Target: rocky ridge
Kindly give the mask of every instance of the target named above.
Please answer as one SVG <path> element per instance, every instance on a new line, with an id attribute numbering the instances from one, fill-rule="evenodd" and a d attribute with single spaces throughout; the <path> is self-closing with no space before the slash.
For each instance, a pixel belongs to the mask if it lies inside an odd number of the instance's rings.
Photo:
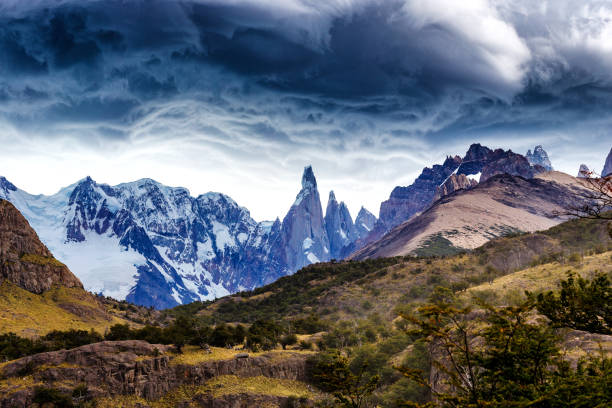
<path id="1" fill-rule="evenodd" d="M 580 166 L 576 177 L 581 178 L 586 178 L 590 177 L 591 173 L 591 171 L 589 167 L 585 164 L 581 164 Z"/>
<path id="2" fill-rule="evenodd" d="M 82 346 L 74 349 L 36 354 L 10 362 L 2 367 L 3 380 L 0 386 L 4 389 L 0 400 L 0 407 L 26 407 L 31 405 L 36 384 L 43 384 L 71 393 L 73 388 L 85 383 L 92 398 L 122 395 L 133 395 L 154 401 L 182 385 L 200 385 L 211 379 L 225 375 L 234 375 L 240 377 L 255 377 L 260 376 L 279 379 L 304 381 L 306 377 L 306 364 L 307 354 L 284 352 L 281 359 L 275 352 L 252 357 L 204 361 L 193 364 L 176 364 L 172 361 L 174 357 L 169 346 L 151 344 L 138 340 L 108 341 Z M 14 383 L 29 383 L 33 386 L 10 386 Z M 226 406 L 221 399 L 215 406 Z"/>
<path id="3" fill-rule="evenodd" d="M 461 189 L 474 187 L 475 182 L 482 182 L 498 174 L 507 174 L 530 178 L 547 170 L 539 164 L 530 164 L 526 157 L 508 150 L 498 149 L 493 150 L 479 144 L 472 144 L 462 159 L 460 156 L 448 156 L 442 165 L 437 164 L 430 168 L 426 167 L 412 185 L 405 187 L 396 187 L 392 192 L 388 200 L 381 203 L 379 219 L 370 235 L 358 243 L 357 248 L 364 246 L 381 238 L 394 227 L 406 221 L 425 210 L 434 202 L 445 195 Z M 544 150 L 539 145 L 535 153 L 540 157 L 548 156 Z"/>
<path id="4" fill-rule="evenodd" d="M 30 226 L 28 222 L 10 202 L 0 199 L 0 278 L 5 279 L 28 291 L 39 294 L 56 286 L 83 288 L 81 282 L 70 271 L 66 266 L 57 260 L 39 239 L 36 233 Z"/>
<path id="5" fill-rule="evenodd" d="M 539 145 L 534 148 L 533 154 L 530 149 L 525 156 L 529 163 L 533 166 L 538 165 L 543 167 L 547 171 L 552 171 L 553 169 L 552 165 L 549 159 L 548 155 L 541 145 Z"/>

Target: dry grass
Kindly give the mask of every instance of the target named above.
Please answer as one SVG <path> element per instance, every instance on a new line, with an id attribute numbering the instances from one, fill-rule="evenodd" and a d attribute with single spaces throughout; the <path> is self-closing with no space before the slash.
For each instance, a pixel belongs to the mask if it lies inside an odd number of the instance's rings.
<path id="1" fill-rule="evenodd" d="M 612 274 L 612 250 L 604 253 L 583 257 L 580 262 L 571 264 L 549 263 L 529 268 L 497 278 L 491 282 L 479 285 L 468 289 L 460 296 L 467 301 L 473 296 L 482 298 L 490 303 L 501 305 L 515 305 L 526 299 L 525 291 L 536 293 L 551 290 L 558 290 L 559 282 L 567 277 L 567 273 L 571 271 L 576 273 L 585 278 L 591 278 L 598 272 Z"/>
<path id="2" fill-rule="evenodd" d="M 245 353 L 245 351 L 225 348 L 211 347 L 211 354 L 205 351 L 196 346 L 184 346 L 182 354 L 174 354 L 170 364 L 173 365 L 179 365 L 183 364 L 188 365 L 195 365 L 203 362 L 229 360 L 234 359 L 238 354 Z M 291 357 L 296 354 L 312 354 L 312 351 L 294 350 L 272 350 L 274 351 L 252 353 L 254 352 L 248 352 L 249 357 L 255 357 L 265 355 L 276 361 Z"/>
<path id="3" fill-rule="evenodd" d="M 193 400 L 199 395 L 207 394 L 218 398 L 227 395 L 247 394 L 284 397 L 293 397 L 313 399 L 319 398 L 320 394 L 314 391 L 306 384 L 302 382 L 291 380 L 277 379 L 260 376 L 256 377 L 239 377 L 231 375 L 217 377 L 200 386 L 182 386 L 170 392 L 156 401 L 148 401 L 142 398 L 134 396 L 117 396 L 109 398 L 103 398 L 96 401 L 96 408 L 136 408 L 140 406 L 145 406 L 153 408 L 195 407 L 199 406 Z"/>
<path id="4" fill-rule="evenodd" d="M 31 375 L 29 376 L 13 378 L 9 378 L 0 380 L 0 395 L 7 396 L 19 391 L 37 386 L 42 384 L 42 383 L 35 381 Z"/>
<path id="5" fill-rule="evenodd" d="M 13 332 L 24 337 L 34 337 L 43 335 L 52 330 L 80 329 L 85 330 L 94 329 L 102 334 L 110 326 L 117 323 L 126 323 L 123 319 L 107 314 L 100 306 L 92 295 L 80 289 L 59 287 L 50 290 L 41 295 L 29 292 L 5 280 L 0 286 L 0 333 Z M 78 315 L 71 312 L 72 309 L 80 311 Z"/>
<path id="6" fill-rule="evenodd" d="M 39 255 L 33 254 L 23 254 L 20 258 L 21 261 L 28 263 L 45 266 L 46 265 L 53 265 L 51 266 L 61 267 L 65 266 L 63 263 L 52 257 L 47 257 Z"/>
<path id="7" fill-rule="evenodd" d="M 219 396 L 245 393 L 249 393 L 261 395 L 271 395 L 283 397 L 288 397 L 292 396 L 310 398 L 315 397 L 315 393 L 304 383 L 298 381 L 272 378 L 260 376 L 256 377 L 248 377 L 244 378 L 230 375 L 216 377 L 199 388 L 199 392 L 206 393 L 210 393 L 216 397 Z"/>

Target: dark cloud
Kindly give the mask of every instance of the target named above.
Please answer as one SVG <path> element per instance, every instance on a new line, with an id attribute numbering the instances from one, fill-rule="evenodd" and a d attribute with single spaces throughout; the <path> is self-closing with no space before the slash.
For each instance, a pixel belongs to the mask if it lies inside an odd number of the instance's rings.
<path id="1" fill-rule="evenodd" d="M 20 32 L 6 29 L 0 29 L 0 70 L 7 74 L 18 76 L 35 74 L 36 75 L 46 73 L 48 68 L 46 61 L 37 59 L 27 51 L 25 47 L 21 42 Z"/>
<path id="2" fill-rule="evenodd" d="M 77 123 L 82 122 L 92 122 L 96 123 L 105 122 L 121 122 L 125 120 L 132 109 L 138 105 L 137 101 L 130 99 L 117 99 L 113 98 L 109 99 L 94 97 L 71 102 L 57 103 L 50 106 L 46 111 L 43 117 L 43 121 L 73 122 Z"/>
<path id="3" fill-rule="evenodd" d="M 61 127 L 68 124 L 91 125 L 90 134 L 98 132 L 101 139 L 128 140 L 127 133 L 150 127 L 158 119 L 167 128 L 193 126 L 189 131 L 202 132 L 208 128 L 210 137 L 226 137 L 230 131 L 223 128 L 225 124 L 243 135 L 290 146 L 320 134 L 330 136 L 338 149 L 348 149 L 352 137 L 361 148 L 377 145 L 376 141 L 428 136 L 433 141 L 487 132 L 556 130 L 573 120 L 599 122 L 612 106 L 611 62 L 604 43 L 612 10 L 605 3 L 587 2 L 581 18 L 571 14 L 578 1 L 562 0 L 555 9 L 541 10 L 525 0 L 476 2 L 468 5 L 443 0 L 331 1 L 314 8 L 309 1 L 283 0 L 274 6 L 253 0 L 223 2 L 215 0 L 169 1 L 43 1 L 11 3 L 0 18 L 0 99 L 6 102 L 0 110 L 1 117 L 20 126 L 32 118 Z M 104 121 L 123 124 L 128 130 L 99 126 Z M 201 124 L 202 117 L 212 117 L 216 123 Z M 224 129 L 223 136 L 211 129 Z"/>

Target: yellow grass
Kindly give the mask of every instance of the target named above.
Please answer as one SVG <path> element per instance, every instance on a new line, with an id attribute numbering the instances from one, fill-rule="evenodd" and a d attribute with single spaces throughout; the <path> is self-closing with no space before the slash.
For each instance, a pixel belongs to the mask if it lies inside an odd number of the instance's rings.
<path id="1" fill-rule="evenodd" d="M 215 396 L 249 393 L 261 395 L 271 395 L 283 397 L 287 397 L 292 396 L 310 398 L 316 396 L 308 387 L 305 383 L 292 380 L 278 379 L 260 376 L 244 378 L 230 375 L 216 377 L 208 382 L 204 385 L 199 387 L 199 392 L 204 393 L 210 393 Z"/>
<path id="2" fill-rule="evenodd" d="M 7 396 L 19 391 L 39 385 L 43 384 L 34 380 L 32 376 L 25 376 L 27 377 L 9 378 L 0 380 L 0 395 Z"/>
<path id="3" fill-rule="evenodd" d="M 473 296 L 493 296 L 496 302 L 502 305 L 512 304 L 525 299 L 525 290 L 535 293 L 543 291 L 558 290 L 560 281 L 567 278 L 568 271 L 572 271 L 586 278 L 592 278 L 596 272 L 612 273 L 611 251 L 584 257 L 580 262 L 560 264 L 556 262 L 536 266 L 497 278 L 490 283 L 483 284 L 467 289 L 461 296 L 467 300 Z"/>
<path id="4" fill-rule="evenodd" d="M 212 361 L 229 360 L 234 359 L 237 355 L 245 352 L 251 357 L 266 355 L 275 360 L 278 360 L 290 357 L 296 354 L 312 354 L 312 351 L 294 350 L 277 350 L 265 352 L 258 352 L 254 353 L 249 351 L 229 349 L 225 348 L 211 347 L 211 353 L 208 353 L 196 346 L 184 346 L 182 354 L 175 354 L 170 364 L 173 365 L 179 365 L 183 364 L 188 365 L 195 365 L 204 362 Z"/>
<path id="5" fill-rule="evenodd" d="M 39 255 L 33 254 L 23 254 L 20 258 L 21 261 L 28 263 L 40 265 L 50 265 L 60 267 L 65 266 L 63 263 L 52 257 L 47 257 Z"/>
<path id="6" fill-rule="evenodd" d="M 52 330 L 61 330 L 76 329 L 85 330 L 94 329 L 102 334 L 110 326 L 117 323 L 125 323 L 125 321 L 114 316 L 106 314 L 100 307 L 92 295 L 80 289 L 74 288 L 54 288 L 40 295 L 29 292 L 5 280 L 0 286 L 0 334 L 12 332 L 22 336 L 33 337 L 43 335 Z M 72 305 L 81 309 L 84 313 L 76 315 L 61 307 L 61 305 Z"/>
<path id="7" fill-rule="evenodd" d="M 313 399 L 321 396 L 309 388 L 307 384 L 298 381 L 270 378 L 261 376 L 255 377 L 239 377 L 231 375 L 218 376 L 201 386 L 182 386 L 172 391 L 157 401 L 148 401 L 142 398 L 133 396 L 117 396 L 110 398 L 103 398 L 96 401 L 96 408 L 136 408 L 140 405 L 155 408 L 173 408 L 177 406 L 184 406 L 195 407 L 200 406 L 192 402 L 197 395 L 209 394 L 215 397 L 221 397 L 225 395 L 235 395 L 247 393 L 257 395 L 306 398 Z"/>

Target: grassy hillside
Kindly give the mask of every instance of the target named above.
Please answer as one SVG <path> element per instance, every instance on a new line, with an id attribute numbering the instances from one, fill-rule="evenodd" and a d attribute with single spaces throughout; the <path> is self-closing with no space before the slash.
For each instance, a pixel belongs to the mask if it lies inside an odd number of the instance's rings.
<path id="1" fill-rule="evenodd" d="M 385 258 L 361 261 L 345 261 L 315 264 L 302 269 L 293 275 L 282 278 L 276 282 L 253 291 L 240 293 L 210 302 L 197 302 L 172 309 L 164 313 L 170 316 L 192 316 L 197 314 L 214 322 L 252 322 L 259 318 L 268 318 L 289 320 L 315 313 L 331 321 L 359 318 L 374 314 L 385 316 L 388 320 L 395 318 L 394 307 L 399 304 L 424 300 L 435 286 L 445 286 L 456 291 L 479 285 L 524 268 L 551 262 L 561 265 L 572 264 L 576 257 L 612 250 L 612 240 L 607 231 L 607 222 L 599 220 L 571 220 L 543 232 L 519 234 L 496 239 L 475 250 L 445 257 L 405 257 Z"/>
<path id="2" fill-rule="evenodd" d="M 29 292 L 7 281 L 0 283 L 0 334 L 12 332 L 24 337 L 35 337 L 43 335 L 53 330 L 66 330 L 73 329 L 88 330 L 93 329 L 101 333 L 111 326 L 118 323 L 127 323 L 126 317 L 129 316 L 117 306 L 118 302 L 111 302 L 97 297 L 79 288 L 56 287 L 40 295 Z"/>

